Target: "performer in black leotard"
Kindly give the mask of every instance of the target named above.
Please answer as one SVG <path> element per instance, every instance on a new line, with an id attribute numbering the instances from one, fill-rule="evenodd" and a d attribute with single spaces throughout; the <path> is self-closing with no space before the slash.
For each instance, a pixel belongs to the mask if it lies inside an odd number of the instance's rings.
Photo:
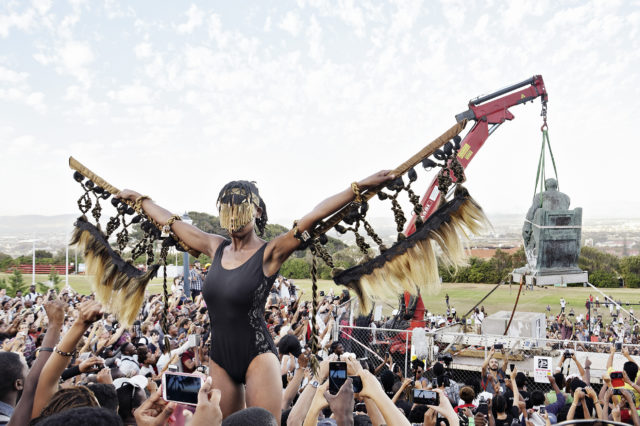
<path id="1" fill-rule="evenodd" d="M 277 274 L 265 278 L 263 272 L 263 254 L 266 244 L 259 249 L 241 266 L 231 269 L 225 269 L 221 264 L 221 252 L 231 242 L 227 240 L 219 246 L 207 275 L 203 292 L 203 296 L 208 309 L 211 321 L 212 336 L 210 358 L 226 371 L 235 382 L 244 384 L 246 372 L 253 358 L 261 354 L 271 352 L 278 355 L 264 320 L 264 309 L 266 300 Z"/>
<path id="2" fill-rule="evenodd" d="M 218 198 L 221 225 L 229 231 L 230 239 L 200 231 L 197 227 L 179 221 L 179 217 L 154 203 L 151 199 L 131 190 L 122 190 L 118 196 L 141 204 L 147 215 L 160 224 L 169 224 L 176 235 L 192 248 L 212 258 L 212 265 L 204 282 L 203 295 L 210 314 L 212 333 L 210 369 L 214 387 L 221 392 L 220 407 L 224 417 L 247 406 L 258 406 L 269 410 L 280 424 L 282 398 L 282 385 L 279 362 L 274 344 L 264 322 L 264 306 L 269 291 L 282 264 L 300 244 L 292 230 L 275 238 L 267 243 L 256 235 L 256 227 L 261 234 L 266 223 L 266 207 L 255 185 L 247 180 L 228 183 L 222 190 Z M 309 231 L 319 221 L 333 214 L 354 199 L 354 185 L 361 191 L 374 187 L 394 178 L 389 171 L 381 171 L 353 185 L 349 188 L 325 200 L 297 222 L 298 232 Z"/>

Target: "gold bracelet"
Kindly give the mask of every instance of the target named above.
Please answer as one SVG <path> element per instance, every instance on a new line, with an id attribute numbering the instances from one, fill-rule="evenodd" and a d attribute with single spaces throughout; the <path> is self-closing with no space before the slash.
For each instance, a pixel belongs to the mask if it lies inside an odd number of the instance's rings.
<path id="1" fill-rule="evenodd" d="M 57 353 L 62 356 L 67 357 L 73 357 L 77 355 L 77 351 L 75 350 L 72 352 L 64 352 L 55 347 L 54 350 Z"/>
<path id="2" fill-rule="evenodd" d="M 181 221 L 181 217 L 179 215 L 175 214 L 168 219 L 167 223 L 163 226 L 162 231 L 165 234 L 170 234 L 171 230 L 171 227 L 175 221 Z"/>
<path id="3" fill-rule="evenodd" d="M 147 195 L 141 195 L 135 200 L 134 205 L 134 209 L 139 213 L 141 213 L 142 209 L 142 205 L 143 201 L 147 199 L 152 199 Z"/>
<path id="4" fill-rule="evenodd" d="M 351 182 L 351 188 L 355 196 L 355 203 L 361 203 L 362 201 L 361 193 L 360 192 L 360 188 L 357 182 L 353 182 L 352 184 Z"/>

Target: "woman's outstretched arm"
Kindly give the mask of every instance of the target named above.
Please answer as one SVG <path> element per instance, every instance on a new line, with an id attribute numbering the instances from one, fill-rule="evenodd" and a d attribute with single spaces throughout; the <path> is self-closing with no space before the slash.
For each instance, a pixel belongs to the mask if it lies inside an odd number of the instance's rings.
<path id="1" fill-rule="evenodd" d="M 317 222 L 328 217 L 345 206 L 356 198 L 353 191 L 350 187 L 326 199 L 319 204 L 310 212 L 300 219 L 297 224 L 298 232 L 311 231 Z M 300 241 L 295 238 L 292 230 L 272 240 L 266 248 L 263 268 L 265 275 L 270 276 L 276 273 L 282 264 L 298 246 Z M 357 182 L 361 192 L 379 185 L 395 178 L 390 172 L 390 170 L 384 170 Z"/>
<path id="2" fill-rule="evenodd" d="M 174 233 L 186 244 L 198 252 L 203 253 L 212 258 L 218 245 L 225 239 L 218 235 L 205 233 L 196 227 L 180 221 L 175 221 L 171 227 Z M 162 226 L 171 218 L 172 213 L 164 208 L 158 205 L 151 199 L 144 199 L 141 204 L 145 213 L 157 223 Z M 142 195 L 137 192 L 129 189 L 123 189 L 116 197 L 134 202 Z"/>

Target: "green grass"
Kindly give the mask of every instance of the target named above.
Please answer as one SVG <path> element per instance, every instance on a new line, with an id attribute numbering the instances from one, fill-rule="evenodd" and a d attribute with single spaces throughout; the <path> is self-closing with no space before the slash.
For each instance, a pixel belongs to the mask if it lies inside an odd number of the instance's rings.
<path id="1" fill-rule="evenodd" d="M 560 309 L 559 301 L 562 296 L 567 302 L 567 311 L 573 307 L 577 315 L 585 312 L 585 302 L 591 293 L 595 297 L 598 293 L 591 288 L 575 287 L 562 288 L 546 287 L 536 289 L 532 292 L 523 290 L 518 306 L 518 311 L 533 312 L 544 312 L 548 303 L 552 307 L 552 313 L 558 313 Z M 442 284 L 440 291 L 432 295 L 424 295 L 423 300 L 428 310 L 437 314 L 446 311 L 445 294 L 449 293 L 451 305 L 455 307 L 459 315 L 464 314 L 494 287 L 490 284 L 449 284 Z M 491 314 L 501 310 L 512 310 L 518 291 L 518 285 L 503 285 L 482 303 L 487 313 Z M 624 303 L 640 303 L 640 289 L 601 289 L 607 294 Z M 69 275 L 69 282 L 72 288 L 82 294 L 88 294 L 92 290 L 88 275 Z M 307 279 L 294 280 L 295 285 L 303 290 L 303 300 L 311 300 L 311 280 Z M 329 280 L 319 280 L 318 289 L 327 293 L 332 287 L 335 294 L 340 294 L 343 287 L 337 285 Z M 162 278 L 154 278 L 148 288 L 151 293 L 159 293 L 162 288 Z M 44 282 L 48 280 L 48 275 L 36 275 L 36 281 Z M 386 313 L 395 308 L 398 303 L 394 302 L 384 308 Z M 608 311 L 601 307 L 599 311 L 604 315 L 605 320 L 609 319 Z M 25 274 L 23 278 L 27 284 L 31 284 L 31 275 Z M 0 273 L 0 278 L 8 279 L 9 274 Z M 640 307 L 636 306 L 633 311 L 640 313 Z M 600 295 L 600 301 L 604 302 L 604 298 Z M 61 276 L 63 284 L 65 277 Z"/>

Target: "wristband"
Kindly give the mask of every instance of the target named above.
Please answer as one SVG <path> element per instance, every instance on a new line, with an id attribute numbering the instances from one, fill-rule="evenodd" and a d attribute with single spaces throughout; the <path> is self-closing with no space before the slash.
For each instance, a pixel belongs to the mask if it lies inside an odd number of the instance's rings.
<path id="1" fill-rule="evenodd" d="M 53 352 L 54 350 L 54 348 L 50 347 L 41 347 L 36 349 L 36 357 L 38 356 L 40 352 Z"/>
<path id="2" fill-rule="evenodd" d="M 73 357 L 77 355 L 77 351 L 75 350 L 72 352 L 64 352 L 55 347 L 54 350 L 56 353 L 62 356 L 67 357 Z"/>
<path id="3" fill-rule="evenodd" d="M 316 380 L 314 380 L 309 383 L 312 387 L 317 389 L 319 385 L 319 382 Z"/>
<path id="4" fill-rule="evenodd" d="M 354 203 L 360 204 L 362 201 L 361 193 L 360 192 L 360 188 L 357 182 L 352 182 L 351 185 L 352 192 L 354 193 L 355 197 Z"/>

